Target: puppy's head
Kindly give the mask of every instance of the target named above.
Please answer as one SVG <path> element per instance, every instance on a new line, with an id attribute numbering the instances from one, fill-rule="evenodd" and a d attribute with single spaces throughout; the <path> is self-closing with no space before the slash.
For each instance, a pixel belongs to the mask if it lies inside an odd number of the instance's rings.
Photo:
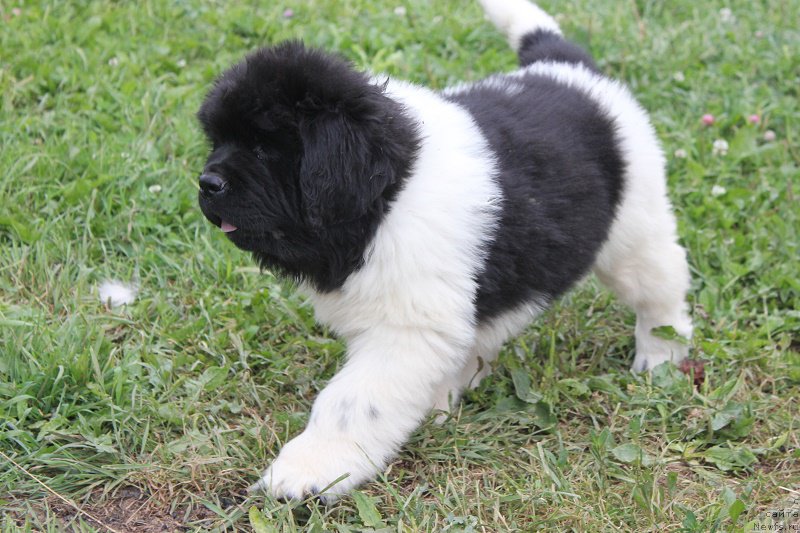
<path id="1" fill-rule="evenodd" d="M 340 285 L 349 274 L 359 266 L 364 249 L 407 174 L 417 149 L 416 130 L 399 105 L 384 94 L 383 88 L 336 56 L 304 47 L 299 41 L 258 50 L 220 76 L 197 114 L 212 149 L 200 178 L 199 204 L 207 219 L 221 228 L 238 247 L 252 252 L 262 264 L 314 283 L 318 289 L 329 290 Z"/>

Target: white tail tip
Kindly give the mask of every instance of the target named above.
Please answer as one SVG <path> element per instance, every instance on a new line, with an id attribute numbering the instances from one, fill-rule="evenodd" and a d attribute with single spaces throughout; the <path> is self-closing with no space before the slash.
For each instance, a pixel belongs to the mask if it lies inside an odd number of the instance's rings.
<path id="1" fill-rule="evenodd" d="M 545 30 L 562 36 L 561 31 L 556 21 L 538 6 L 526 0 L 479 0 L 487 16 L 497 28 L 505 34 L 512 48 L 518 52 L 523 37 L 527 34 L 541 30 Z"/>

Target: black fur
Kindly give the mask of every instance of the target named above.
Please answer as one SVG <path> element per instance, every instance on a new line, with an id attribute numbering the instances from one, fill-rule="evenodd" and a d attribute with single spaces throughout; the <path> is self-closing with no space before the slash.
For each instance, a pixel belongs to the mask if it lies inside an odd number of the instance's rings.
<path id="1" fill-rule="evenodd" d="M 386 97 L 383 91 L 339 57 L 304 47 L 300 42 L 288 42 L 274 47 L 258 50 L 223 74 L 206 98 L 197 115 L 213 148 L 203 172 L 219 175 L 226 181 L 225 193 L 212 197 L 200 195 L 200 206 L 208 219 L 219 226 L 223 220 L 239 228 L 227 236 L 240 248 L 251 251 L 263 267 L 273 268 L 311 283 L 321 292 L 335 289 L 362 264 L 365 249 L 408 174 L 420 143 L 415 127 L 398 104 Z"/>
<path id="2" fill-rule="evenodd" d="M 522 303 L 537 301 L 542 304 L 559 296 L 588 271 L 608 233 L 622 190 L 623 161 L 618 149 L 613 122 L 585 93 L 543 76 L 527 75 L 516 79 L 525 89 L 517 95 L 491 85 L 477 85 L 448 98 L 469 110 L 489 143 L 499 163 L 499 182 L 504 198 L 502 216 L 483 271 L 478 277 L 477 316 L 479 321 L 495 316 Z M 545 60 L 571 57 L 576 47 L 553 33 L 539 32 L 524 37 L 520 54 Z M 535 49 L 536 42 L 543 44 L 544 50 Z"/>
<path id="3" fill-rule="evenodd" d="M 595 72 L 600 72 L 592 57 L 579 46 L 566 40 L 558 34 L 545 30 L 540 30 L 523 35 L 518 52 L 520 66 L 526 66 L 537 61 L 549 61 L 581 64 Z"/>

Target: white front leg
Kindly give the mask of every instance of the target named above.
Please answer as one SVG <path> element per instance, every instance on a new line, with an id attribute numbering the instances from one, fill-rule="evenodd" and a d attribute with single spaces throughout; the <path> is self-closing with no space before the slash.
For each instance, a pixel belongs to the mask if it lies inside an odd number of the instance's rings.
<path id="1" fill-rule="evenodd" d="M 410 327 L 380 327 L 358 336 L 349 343 L 349 357 L 346 364 L 321 393 L 314 404 L 308 426 L 303 432 L 285 445 L 276 459 L 253 488 L 265 490 L 277 498 L 293 499 L 323 492 L 326 499 L 332 499 L 371 479 L 383 470 L 434 405 L 435 387 L 445 376 L 460 371 L 467 348 L 437 332 Z M 331 487 L 327 487 L 343 475 L 348 476 Z"/>

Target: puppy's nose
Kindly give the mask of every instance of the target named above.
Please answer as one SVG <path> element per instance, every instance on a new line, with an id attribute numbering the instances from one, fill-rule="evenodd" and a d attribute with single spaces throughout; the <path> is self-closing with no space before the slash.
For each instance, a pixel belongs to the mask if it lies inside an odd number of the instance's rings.
<path id="1" fill-rule="evenodd" d="M 207 197 L 219 196 L 227 187 L 227 182 L 221 177 L 215 174 L 205 173 L 199 177 L 199 184 L 203 195 Z"/>

